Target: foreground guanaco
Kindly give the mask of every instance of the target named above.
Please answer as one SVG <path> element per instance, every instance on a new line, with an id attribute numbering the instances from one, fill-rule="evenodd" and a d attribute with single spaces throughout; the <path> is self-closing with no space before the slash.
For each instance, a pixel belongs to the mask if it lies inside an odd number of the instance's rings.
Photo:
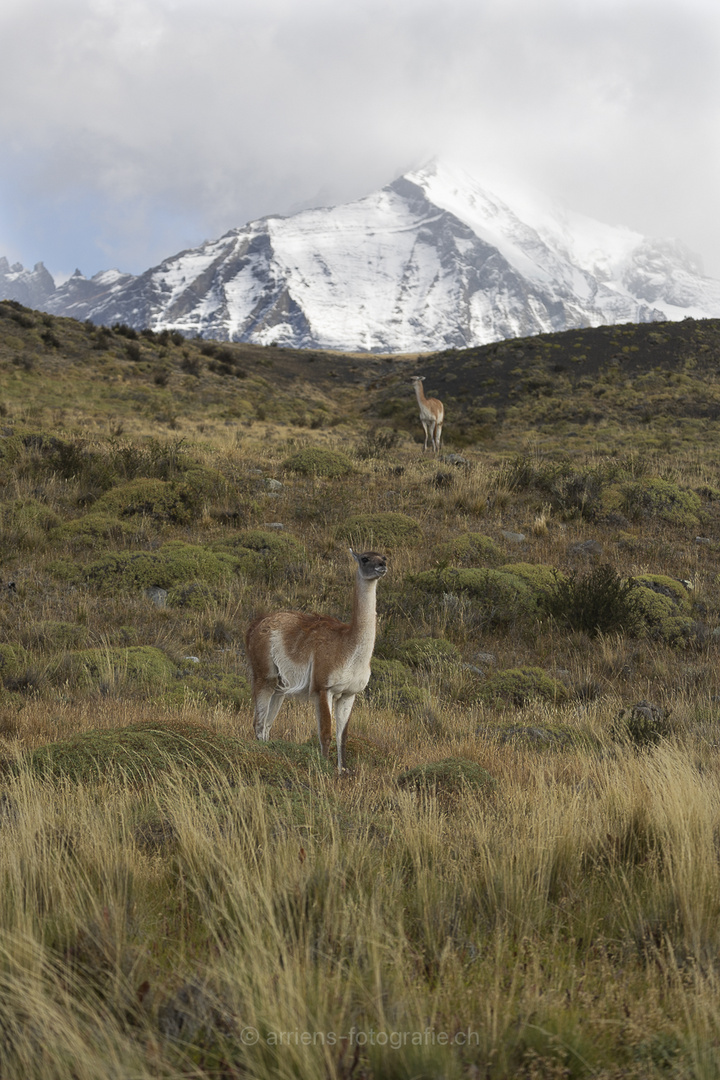
<path id="1" fill-rule="evenodd" d="M 357 563 L 352 616 L 348 624 L 329 616 L 293 611 L 279 611 L 256 619 L 248 628 L 245 638 L 246 651 L 251 671 L 255 732 L 258 739 L 268 741 L 272 724 L 286 695 L 312 699 L 315 705 L 321 751 L 326 758 L 329 754 L 334 710 L 339 773 L 345 770 L 345 749 L 348 721 L 356 695 L 364 689 L 370 678 L 370 662 L 374 647 L 376 631 L 376 589 L 378 580 L 387 573 L 386 556 L 371 551 L 359 554 L 350 550 Z"/>
<path id="2" fill-rule="evenodd" d="M 422 384 L 424 380 L 424 376 L 412 376 L 411 381 L 415 390 L 420 410 L 420 417 L 425 433 L 424 451 L 428 449 L 428 438 L 431 442 L 431 448 L 434 452 L 438 452 L 440 448 L 441 436 L 444 419 L 444 406 L 440 400 L 433 397 L 429 398 L 425 396 Z"/>

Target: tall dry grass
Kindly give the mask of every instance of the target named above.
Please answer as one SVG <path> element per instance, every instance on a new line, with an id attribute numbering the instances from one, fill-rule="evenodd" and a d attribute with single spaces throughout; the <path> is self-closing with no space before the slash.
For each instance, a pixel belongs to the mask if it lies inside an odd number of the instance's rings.
<path id="1" fill-rule="evenodd" d="M 2 806 L 0 988 L 2 1076 L 41 1077 L 247 1075 L 260 1077 L 427 1076 L 592 1075 L 612 1076 L 717 1075 L 720 784 L 715 749 L 699 761 L 694 751 L 678 744 L 640 753 L 630 749 L 548 756 L 540 770 L 533 750 L 488 745 L 480 756 L 498 780 L 492 791 L 410 794 L 386 775 L 365 768 L 348 784 L 313 768 L 302 786 L 283 792 L 220 770 L 201 781 L 172 768 L 142 790 L 118 780 L 86 784 L 42 781 L 25 766 L 5 784 Z"/>

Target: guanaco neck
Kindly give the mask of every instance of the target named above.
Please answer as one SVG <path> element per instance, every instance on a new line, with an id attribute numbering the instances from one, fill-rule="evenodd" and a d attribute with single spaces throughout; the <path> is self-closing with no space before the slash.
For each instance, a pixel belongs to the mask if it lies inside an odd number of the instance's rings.
<path id="1" fill-rule="evenodd" d="M 351 638 L 355 644 L 363 643 L 372 651 L 374 644 L 376 629 L 376 597 L 378 578 L 370 580 L 364 579 L 358 569 L 355 577 L 353 609 L 350 625 L 351 629 L 350 634 Z"/>
<path id="2" fill-rule="evenodd" d="M 422 382 L 419 381 L 414 383 L 417 398 L 419 405 L 423 407 L 427 408 L 427 399 L 424 393 Z"/>

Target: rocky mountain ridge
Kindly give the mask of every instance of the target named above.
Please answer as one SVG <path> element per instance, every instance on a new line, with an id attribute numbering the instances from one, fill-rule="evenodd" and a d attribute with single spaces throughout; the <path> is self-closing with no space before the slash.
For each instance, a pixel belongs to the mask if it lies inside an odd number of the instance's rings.
<path id="1" fill-rule="evenodd" d="M 720 281 L 704 277 L 699 260 L 675 240 L 656 240 L 530 200 L 497 196 L 461 169 L 436 161 L 355 202 L 259 220 L 171 257 L 137 276 L 110 269 L 87 279 L 79 271 L 58 287 L 41 262 L 31 272 L 0 259 L 0 294 L 54 314 L 110 325 L 120 323 L 139 329 L 176 329 L 189 336 L 306 348 L 398 353 L 472 347 L 506 339 L 584 327 L 720 316 Z"/>

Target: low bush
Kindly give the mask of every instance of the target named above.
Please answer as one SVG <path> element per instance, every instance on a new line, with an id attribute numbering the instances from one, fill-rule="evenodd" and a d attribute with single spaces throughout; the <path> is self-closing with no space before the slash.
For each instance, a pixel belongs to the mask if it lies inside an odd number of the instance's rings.
<path id="1" fill-rule="evenodd" d="M 395 512 L 382 512 L 380 513 L 351 515 L 336 531 L 336 538 L 350 543 L 358 550 L 373 548 L 377 550 L 391 549 L 400 546 L 413 546 L 419 544 L 423 537 L 422 529 L 416 520 L 404 514 Z"/>
<path id="2" fill-rule="evenodd" d="M 38 531 L 48 532 L 60 524 L 60 518 L 56 511 L 41 500 L 31 497 L 16 500 L 5 504 L 2 509 L 2 525 L 6 528 L 13 530 L 19 535 L 24 535 L 34 533 Z"/>
<path id="3" fill-rule="evenodd" d="M 218 706 L 228 706 L 236 710 L 251 705 L 251 695 L 249 683 L 245 676 L 219 669 L 216 665 L 203 663 L 197 664 L 192 662 L 182 668 L 180 674 L 166 690 L 162 699 L 167 704 L 182 705 L 192 700 L 210 708 Z"/>
<path id="4" fill-rule="evenodd" d="M 26 626 L 21 635 L 23 643 L 31 649 L 39 649 L 51 652 L 80 648 L 86 641 L 89 635 L 88 629 L 85 625 L 63 621 L 39 620 Z"/>
<path id="5" fill-rule="evenodd" d="M 19 446 L 6 448 L 10 455 L 15 457 L 15 466 L 19 474 L 38 478 L 52 475 L 67 480 L 73 480 L 83 487 L 102 492 L 108 490 L 117 479 L 111 462 L 100 449 L 90 446 L 86 440 L 81 438 L 62 439 L 53 434 L 40 431 L 30 433 L 15 441 Z"/>
<path id="6" fill-rule="evenodd" d="M 18 678 L 27 667 L 31 660 L 30 653 L 20 644 L 0 643 L 0 678 L 5 684 L 10 679 Z"/>
<path id="7" fill-rule="evenodd" d="M 308 447 L 299 451 L 284 461 L 283 465 L 286 470 L 306 476 L 315 476 L 327 478 L 337 478 L 349 475 L 355 470 L 349 457 L 341 452 L 319 447 Z"/>
<path id="8" fill-rule="evenodd" d="M 186 469 L 175 479 L 139 476 L 118 484 L 99 498 L 94 507 L 95 512 L 122 518 L 137 516 L 145 516 L 156 522 L 188 525 L 201 517 L 208 499 L 224 497 L 228 490 L 228 483 L 220 472 L 195 465 Z"/>
<path id="9" fill-rule="evenodd" d="M 673 732 L 669 711 L 642 700 L 631 708 L 621 710 L 611 728 L 611 737 L 617 741 L 628 742 L 641 749 L 655 746 L 663 740 L 671 736 Z"/>
<path id="10" fill-rule="evenodd" d="M 644 574 L 636 578 L 637 589 L 635 595 L 635 602 L 649 635 L 673 646 L 684 648 L 699 638 L 699 626 L 691 614 L 692 602 L 686 588 L 681 582 L 663 575 Z"/>
<path id="11" fill-rule="evenodd" d="M 79 518 L 65 523 L 52 530 L 51 540 L 68 541 L 73 548 L 96 548 L 99 541 L 109 541 L 116 542 L 134 535 L 138 531 L 136 526 L 113 515 L 105 513 L 93 511 Z"/>
<path id="12" fill-rule="evenodd" d="M 672 482 L 656 477 L 648 477 L 624 484 L 621 489 L 621 509 L 630 519 L 656 518 L 678 526 L 694 526 L 699 523 L 702 503 L 700 498 L 695 492 L 683 488 Z"/>
<path id="13" fill-rule="evenodd" d="M 307 559 L 307 553 L 304 544 L 286 531 L 253 529 L 243 531 L 233 537 L 212 543 L 212 550 L 230 554 L 236 559 L 238 571 L 251 578 L 260 578 L 269 581 L 279 575 L 295 574 L 300 572 Z"/>
<path id="14" fill-rule="evenodd" d="M 641 574 L 633 578 L 639 588 L 648 590 L 659 596 L 667 598 L 673 606 L 676 614 L 688 614 L 691 609 L 691 599 L 686 586 L 681 582 L 666 575 L 652 574 Z"/>
<path id="15" fill-rule="evenodd" d="M 439 561 L 446 561 L 454 565 L 466 567 L 488 566 L 496 566 L 502 561 L 503 553 L 491 538 L 476 532 L 466 532 L 448 541 L 437 546 L 436 553 Z"/>
<path id="16" fill-rule="evenodd" d="M 407 665 L 398 660 L 389 660 L 373 657 L 371 664 L 372 675 L 367 690 L 370 699 L 376 706 L 411 714 L 422 709 L 426 703 L 426 695 L 417 684 L 412 671 Z"/>
<path id="17" fill-rule="evenodd" d="M 642 614 L 637 602 L 637 583 L 633 579 L 623 580 L 610 564 L 602 564 L 583 574 L 574 571 L 568 578 L 557 577 L 554 587 L 543 597 L 543 608 L 559 625 L 594 636 L 619 632 L 638 635 L 643 629 Z"/>
<path id="18" fill-rule="evenodd" d="M 596 519 L 603 507 L 603 492 L 605 484 L 615 477 L 620 468 L 615 462 L 603 467 L 588 468 L 580 470 L 568 459 L 558 460 L 536 459 L 521 455 L 505 466 L 500 479 L 512 491 L 535 489 L 545 497 L 554 510 L 567 520 L 578 517 L 591 521 Z"/>
<path id="19" fill-rule="evenodd" d="M 409 638 L 397 650 L 397 656 L 402 662 L 414 667 L 421 667 L 431 670 L 449 662 L 458 662 L 460 658 L 459 648 L 450 641 L 444 638 Z"/>
<path id="20" fill-rule="evenodd" d="M 101 591 L 122 590 L 143 590 L 153 586 L 169 590 L 174 586 L 199 581 L 216 584 L 233 576 L 238 570 L 238 560 L 228 553 L 216 552 L 199 545 L 187 544 L 181 541 L 170 541 L 156 551 L 122 551 L 110 552 L 88 564 L 81 572 L 81 577 L 88 585 Z"/>
<path id="21" fill-rule="evenodd" d="M 564 575 L 553 567 L 548 565 L 519 562 L 504 564 L 498 568 L 503 572 L 509 573 L 525 582 L 537 595 L 546 594 L 555 588 L 557 582 L 565 580 Z"/>
<path id="22" fill-rule="evenodd" d="M 318 758 L 313 748 L 275 742 L 268 744 L 249 743 L 188 723 L 156 724 L 143 722 L 111 730 L 91 730 L 60 741 L 48 744 L 28 754 L 22 762 L 2 762 L 5 772 L 17 772 L 24 767 L 40 777 L 61 782 L 71 781 L 79 784 L 96 783 L 111 777 L 130 783 L 150 782 L 163 773 L 184 771 L 195 779 L 217 777 L 219 773 L 234 778 L 241 776 L 250 782 L 257 778 L 286 787 L 302 772 L 312 769 L 328 771 L 324 762 Z"/>
<path id="23" fill-rule="evenodd" d="M 133 686 L 144 691 L 159 690 L 166 686 L 175 673 L 175 666 L 161 650 L 151 646 L 137 646 L 126 648 L 94 648 L 66 654 L 58 671 L 58 678 L 61 682 L 76 686 L 113 685 Z"/>
<path id="24" fill-rule="evenodd" d="M 397 781 L 398 785 L 401 789 L 419 792 L 427 792 L 439 795 L 459 795 L 468 791 L 492 793 L 497 783 L 490 773 L 477 763 L 464 758 L 447 758 L 442 760 L 414 767 L 400 774 Z"/>
<path id="25" fill-rule="evenodd" d="M 500 702 L 521 706 L 532 700 L 541 700 L 558 704 L 566 700 L 568 696 L 567 688 L 560 682 L 539 668 L 530 666 L 503 670 L 491 676 L 481 688 L 478 695 L 480 699 L 492 702 Z"/>
<path id="26" fill-rule="evenodd" d="M 164 480 L 178 480 L 186 474 L 200 470 L 205 474 L 205 480 L 214 479 L 212 470 L 206 470 L 190 456 L 181 439 L 165 441 L 152 438 L 139 443 L 111 441 L 107 454 L 112 465 L 119 478 L 126 480 L 141 478 L 150 478 Z M 208 485 L 210 491 L 215 490 L 215 483 Z"/>
<path id="27" fill-rule="evenodd" d="M 45 503 L 36 498 L 23 498 L 6 504 L 2 509 L 0 520 L 0 544 L 7 552 L 13 552 L 18 549 L 34 550 L 45 546 L 54 528 L 60 523 L 61 519 L 57 513 Z"/>
<path id="28" fill-rule="evenodd" d="M 95 506 L 98 512 L 122 518 L 137 516 L 145 516 L 155 521 L 184 525 L 189 524 L 201 516 L 204 504 L 203 488 L 201 484 L 190 484 L 184 481 L 167 481 L 158 479 L 138 478 L 118 485 L 99 499 Z"/>
<path id="29" fill-rule="evenodd" d="M 426 602 L 428 593 L 443 598 L 454 595 L 465 595 L 478 603 L 473 606 L 479 626 L 499 628 L 508 626 L 520 620 L 526 620 L 539 614 L 538 601 L 533 591 L 523 579 L 509 572 L 490 568 L 480 569 L 450 567 L 420 572 L 412 577 L 404 591 L 409 603 Z"/>
<path id="30" fill-rule="evenodd" d="M 356 450 L 357 457 L 361 460 L 366 460 L 378 458 L 385 458 L 397 446 L 400 436 L 396 430 L 380 429 L 375 429 L 365 433 Z"/>

